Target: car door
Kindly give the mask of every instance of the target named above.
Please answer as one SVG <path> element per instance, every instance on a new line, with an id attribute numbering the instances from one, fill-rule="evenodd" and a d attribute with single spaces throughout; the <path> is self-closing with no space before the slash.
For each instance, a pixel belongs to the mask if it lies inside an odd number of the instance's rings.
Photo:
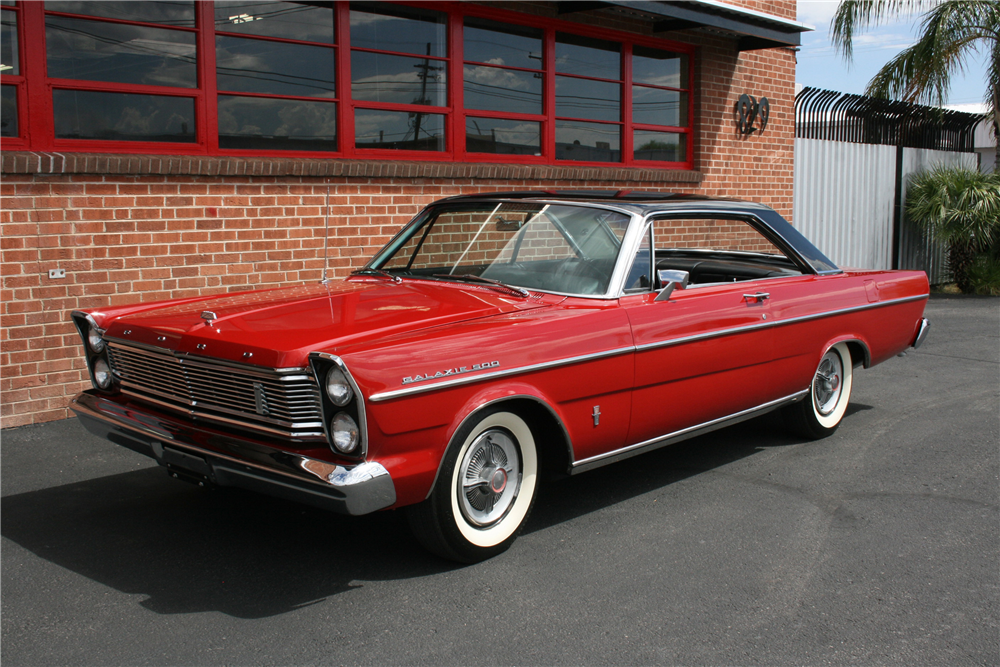
<path id="1" fill-rule="evenodd" d="M 783 269 L 769 265 L 773 245 L 743 219 L 708 218 L 667 216 L 652 222 L 652 245 L 655 249 L 650 269 L 686 270 L 692 282 L 684 289 L 675 289 L 669 299 L 656 301 L 658 291 L 635 288 L 636 293 L 623 296 L 620 302 L 629 317 L 635 346 L 635 377 L 630 428 L 627 440 L 630 445 L 656 439 L 743 413 L 776 399 L 772 365 L 779 355 L 769 325 L 773 320 L 768 286 Z M 647 280 L 657 288 L 655 273 Z"/>

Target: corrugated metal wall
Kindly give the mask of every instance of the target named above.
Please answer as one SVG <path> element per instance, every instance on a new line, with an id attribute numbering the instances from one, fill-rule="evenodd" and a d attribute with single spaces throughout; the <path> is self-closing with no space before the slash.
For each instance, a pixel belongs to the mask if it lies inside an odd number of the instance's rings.
<path id="1" fill-rule="evenodd" d="M 895 161 L 896 147 L 812 139 L 795 138 L 793 222 L 797 229 L 839 266 L 882 269 L 891 268 L 892 256 L 892 222 L 895 188 Z"/>
<path id="2" fill-rule="evenodd" d="M 893 269 L 893 220 L 896 180 L 896 147 L 812 139 L 795 138 L 795 147 L 793 221 L 796 227 L 839 266 L 876 269 Z M 950 277 L 944 262 L 944 249 L 903 218 L 900 237 L 899 268 L 921 269 L 927 272 L 933 284 L 945 283 Z M 902 176 L 904 201 L 907 177 L 912 173 L 941 164 L 976 168 L 976 154 L 911 148 L 903 148 Z"/>

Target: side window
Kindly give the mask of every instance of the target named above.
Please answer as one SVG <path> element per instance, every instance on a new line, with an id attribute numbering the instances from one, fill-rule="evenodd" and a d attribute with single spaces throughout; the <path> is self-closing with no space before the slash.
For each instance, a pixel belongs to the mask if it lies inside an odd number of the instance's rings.
<path id="1" fill-rule="evenodd" d="M 651 247 L 651 228 L 647 228 L 633 260 L 632 265 L 627 276 L 624 289 L 626 293 L 648 292 L 653 284 L 652 267 L 650 251 Z"/>
<path id="2" fill-rule="evenodd" d="M 670 269 L 688 271 L 691 286 L 736 282 L 801 274 L 795 264 L 775 245 L 744 219 L 734 218 L 670 218 L 656 219 L 653 224 L 655 270 Z"/>

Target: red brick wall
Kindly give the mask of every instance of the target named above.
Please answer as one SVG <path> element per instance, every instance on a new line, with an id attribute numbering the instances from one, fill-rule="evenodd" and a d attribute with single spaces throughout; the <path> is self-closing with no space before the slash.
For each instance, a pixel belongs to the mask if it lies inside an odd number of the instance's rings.
<path id="1" fill-rule="evenodd" d="M 596 167 L 592 169 L 482 165 L 347 164 L 316 160 L 228 160 L 224 158 L 56 157 L 4 154 L 0 187 L 2 236 L 2 292 L 0 296 L 0 426 L 9 427 L 68 417 L 69 397 L 88 386 L 79 340 L 68 316 L 73 309 L 273 286 L 320 279 L 323 265 L 323 211 L 328 186 L 330 193 L 330 264 L 333 276 L 342 276 L 362 263 L 424 204 L 446 195 L 486 190 L 580 188 L 665 190 L 737 197 L 769 204 L 787 217 L 791 216 L 794 125 L 794 53 L 786 48 L 737 53 L 734 40 L 681 31 L 676 38 L 698 44 L 696 94 L 695 174 Z M 732 108 L 742 93 L 770 99 L 771 117 L 766 132 L 743 136 L 736 132 Z M 794 18 L 795 0 L 787 2 L 745 2 L 737 4 Z M 65 279 L 49 279 L 48 269 L 66 269 Z"/>

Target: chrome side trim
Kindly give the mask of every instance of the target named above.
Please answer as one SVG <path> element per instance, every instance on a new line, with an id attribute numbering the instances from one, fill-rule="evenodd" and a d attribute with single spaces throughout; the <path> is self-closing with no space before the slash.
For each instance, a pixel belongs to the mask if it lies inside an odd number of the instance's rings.
<path id="1" fill-rule="evenodd" d="M 360 458 L 364 459 L 367 455 L 368 443 L 367 430 L 367 421 L 364 396 L 352 375 L 340 357 L 326 352 L 309 352 L 309 357 L 323 359 L 336 365 L 344 374 L 350 384 L 356 398 L 358 407 L 359 427 L 361 431 L 361 449 L 359 453 Z M 329 421 L 326 415 L 322 414 L 322 407 L 321 412 L 323 429 L 331 449 L 335 454 L 343 455 L 335 450 L 329 428 Z M 318 373 L 314 373 L 316 382 L 320 392 L 322 405 L 326 394 L 324 387 L 325 378 L 321 378 Z"/>
<path id="2" fill-rule="evenodd" d="M 908 297 L 799 317 L 719 330 L 613 350 L 507 369 L 494 372 L 419 386 L 376 393 L 368 398 L 374 403 L 414 394 L 490 379 L 546 369 L 623 354 L 659 348 L 765 328 L 769 328 L 804 321 L 913 301 L 926 299 L 929 295 Z"/>
<path id="3" fill-rule="evenodd" d="M 643 351 L 741 333 L 751 331 L 776 327 L 794 323 L 826 318 L 827 317 L 919 300 L 926 299 L 929 295 L 908 297 L 836 310 L 815 314 L 780 320 L 775 320 L 737 327 L 728 328 L 661 341 L 636 346 L 636 351 Z"/>
<path id="4" fill-rule="evenodd" d="M 599 359 L 633 352 L 635 348 L 632 346 L 607 351 L 525 366 L 486 373 L 469 377 L 458 378 L 437 383 L 388 391 L 373 394 L 368 398 L 373 402 L 378 402 L 414 394 L 490 379 L 578 363 L 584 361 Z"/>
<path id="5" fill-rule="evenodd" d="M 618 449 L 607 453 L 598 455 L 572 463 L 571 475 L 605 465 L 671 444 L 729 426 L 755 417 L 802 399 L 810 393 L 808 388 L 794 394 L 736 413 Z"/>

